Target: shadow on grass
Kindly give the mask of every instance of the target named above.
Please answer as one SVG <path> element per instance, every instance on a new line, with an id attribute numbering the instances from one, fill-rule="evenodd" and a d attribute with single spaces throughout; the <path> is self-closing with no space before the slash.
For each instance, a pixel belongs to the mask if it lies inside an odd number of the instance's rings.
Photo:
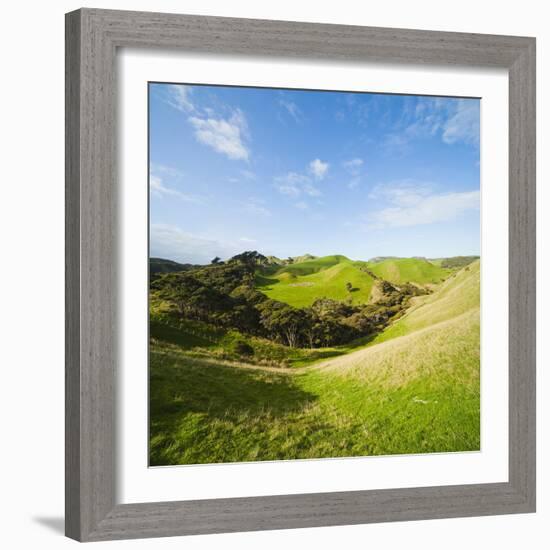
<path id="1" fill-rule="evenodd" d="M 314 394 L 307 393 L 294 384 L 291 375 L 229 366 L 214 360 L 198 358 L 177 358 L 164 354 L 157 354 L 152 349 L 151 356 L 150 393 L 150 414 L 152 423 L 162 422 L 172 416 L 179 418 L 187 413 L 207 413 L 209 417 L 227 418 L 228 414 L 235 415 L 245 411 L 252 414 L 268 411 L 275 417 L 284 415 L 292 411 L 299 410 L 317 398 Z"/>
<path id="2" fill-rule="evenodd" d="M 262 289 L 265 290 L 271 290 L 271 288 L 265 288 L 280 283 L 280 281 L 279 280 L 275 278 L 271 278 L 265 275 L 258 274 L 257 273 L 255 277 L 256 285 L 257 287 Z"/>
<path id="3" fill-rule="evenodd" d="M 177 345 L 183 349 L 190 349 L 196 347 L 207 348 L 214 347 L 218 344 L 214 341 L 205 339 L 199 335 L 158 322 L 154 320 L 150 320 L 150 336 L 155 339 L 168 343 Z"/>
<path id="4" fill-rule="evenodd" d="M 195 463 L 233 461 L 246 451 L 241 447 L 253 440 L 245 436 L 248 429 L 256 429 L 255 439 L 263 442 L 263 431 L 276 424 L 284 426 L 288 415 L 300 413 L 318 398 L 315 394 L 309 393 L 295 385 L 292 375 L 274 372 L 228 366 L 211 359 L 180 357 L 151 350 L 150 389 L 150 465 L 155 466 L 182 463 L 181 458 L 185 455 L 184 463 Z"/>

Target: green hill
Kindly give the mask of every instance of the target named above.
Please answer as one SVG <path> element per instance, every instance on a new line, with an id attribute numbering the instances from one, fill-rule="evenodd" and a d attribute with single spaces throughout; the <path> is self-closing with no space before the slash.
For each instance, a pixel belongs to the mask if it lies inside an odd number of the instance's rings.
<path id="1" fill-rule="evenodd" d="M 405 315 L 380 334 L 372 342 L 370 346 L 383 342 L 428 329 L 432 327 L 436 328 L 446 322 L 451 323 L 458 323 L 463 316 L 474 315 L 473 319 L 479 326 L 480 292 L 480 263 L 478 259 L 469 266 L 452 275 L 443 283 L 436 290 L 433 294 L 414 298 L 414 302 Z M 477 322 L 475 318 L 477 314 Z"/>
<path id="2" fill-rule="evenodd" d="M 369 301 L 374 280 L 371 275 L 361 270 L 365 263 L 360 262 L 354 262 L 345 256 L 337 255 L 332 255 L 285 266 L 273 272 L 260 273 L 256 277 L 256 287 L 272 299 L 284 302 L 296 307 L 303 307 L 310 306 L 316 299 L 324 297 L 339 300 L 346 300 L 351 298 L 352 303 L 365 303 Z M 352 285 L 351 291 L 347 291 L 347 282 Z"/>
<path id="3" fill-rule="evenodd" d="M 423 258 L 382 258 L 367 262 L 353 261 L 342 255 L 331 255 L 282 266 L 270 266 L 256 275 L 256 287 L 270 298 L 298 307 L 310 306 L 316 299 L 324 297 L 339 300 L 351 300 L 353 304 L 367 303 L 370 299 L 375 278 L 380 278 L 395 284 L 410 282 L 419 285 L 438 284 L 454 271 L 434 264 Z M 347 282 L 353 286 L 351 292 L 347 290 Z"/>
<path id="4" fill-rule="evenodd" d="M 333 266 L 343 262 L 352 262 L 347 257 L 340 255 L 332 255 L 301 261 L 286 265 L 277 271 L 274 275 L 278 276 L 284 273 L 288 273 L 295 276 L 302 276 L 312 274 Z"/>
<path id="5" fill-rule="evenodd" d="M 396 284 L 409 282 L 421 285 L 438 283 L 444 280 L 452 271 L 452 270 L 438 266 L 423 258 L 390 258 L 379 261 L 369 262 L 368 267 L 375 275 L 392 283 Z"/>

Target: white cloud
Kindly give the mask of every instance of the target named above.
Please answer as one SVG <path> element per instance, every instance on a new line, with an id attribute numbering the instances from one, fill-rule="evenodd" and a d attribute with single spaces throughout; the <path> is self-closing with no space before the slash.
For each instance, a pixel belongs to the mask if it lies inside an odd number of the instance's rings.
<path id="1" fill-rule="evenodd" d="M 192 91 L 193 93 L 192 87 L 184 85 L 175 84 L 173 85 L 169 85 L 168 90 L 169 91 L 168 98 L 168 103 L 173 107 L 185 113 L 191 113 L 195 112 L 195 107 L 191 99 Z"/>
<path id="2" fill-rule="evenodd" d="M 382 144 L 386 149 L 399 153 L 404 153 L 408 151 L 410 143 L 416 139 L 422 139 L 439 136 L 444 143 L 452 144 L 461 142 L 478 146 L 480 133 L 479 100 L 470 99 L 434 98 L 421 97 L 416 99 L 416 105 L 410 101 L 405 103 L 401 117 L 394 130 L 387 134 Z"/>
<path id="3" fill-rule="evenodd" d="M 274 179 L 276 188 L 278 189 L 280 193 L 292 197 L 298 197 L 304 194 L 311 196 L 319 196 L 322 194 L 320 190 L 315 187 L 310 178 L 306 175 L 294 172 L 289 172 L 283 176 L 279 176 Z"/>
<path id="4" fill-rule="evenodd" d="M 257 242 L 257 240 L 255 239 L 250 238 L 246 237 L 243 237 L 239 238 L 239 241 L 245 243 L 252 244 Z"/>
<path id="5" fill-rule="evenodd" d="M 297 104 L 291 101 L 283 99 L 279 99 L 279 103 L 287 112 L 297 123 L 301 123 L 303 119 L 303 114 Z"/>
<path id="6" fill-rule="evenodd" d="M 321 161 L 320 159 L 315 159 L 309 163 L 309 170 L 313 175 L 316 179 L 321 180 L 325 177 L 327 173 L 329 168 L 329 164 Z"/>
<path id="7" fill-rule="evenodd" d="M 202 118 L 195 116 L 188 118 L 195 130 L 195 135 L 198 141 L 209 146 L 218 152 L 224 154 L 229 158 L 235 160 L 249 160 L 249 151 L 244 142 L 244 137 L 247 133 L 247 126 L 245 117 L 241 111 L 237 109 L 229 119 L 217 118 Z"/>
<path id="8" fill-rule="evenodd" d="M 242 248 L 235 244 L 227 243 L 182 231 L 179 227 L 165 224 L 151 224 L 150 235 L 150 253 L 152 257 L 160 257 L 184 263 L 203 264 L 210 263 L 211 259 L 217 256 L 226 259 L 240 252 Z"/>
<path id="9" fill-rule="evenodd" d="M 179 170 L 170 166 L 165 165 L 156 163 L 150 163 L 150 172 L 153 174 L 162 174 L 163 177 L 168 177 L 175 180 L 181 180 L 184 174 Z"/>
<path id="10" fill-rule="evenodd" d="M 219 113 L 220 107 L 216 110 L 210 107 L 202 107 L 192 100 L 193 88 L 185 85 L 169 85 L 168 90 L 168 96 L 167 103 L 176 109 L 189 115 L 188 121 L 194 129 L 197 140 L 233 160 L 249 160 L 250 152 L 246 143 L 249 138 L 248 126 L 244 113 L 239 109 L 235 109 L 222 104 L 221 110 L 225 115 Z"/>
<path id="11" fill-rule="evenodd" d="M 204 202 L 204 197 L 190 194 L 186 194 L 172 187 L 165 185 L 162 178 L 157 174 L 151 173 L 149 180 L 149 188 L 151 196 L 159 198 L 162 198 L 166 196 L 172 196 L 177 197 L 184 201 L 199 204 Z"/>
<path id="12" fill-rule="evenodd" d="M 294 206 L 298 209 L 302 210 L 306 210 L 309 208 L 308 204 L 304 201 L 300 201 L 294 204 Z"/>
<path id="13" fill-rule="evenodd" d="M 461 141 L 468 143 L 478 144 L 480 135 L 479 106 L 475 101 L 461 100 L 458 103 L 456 112 L 445 122 L 442 138 L 445 143 L 452 144 Z"/>
<path id="14" fill-rule="evenodd" d="M 370 198 L 386 200 L 389 206 L 368 215 L 368 228 L 404 227 L 451 221 L 469 211 L 479 210 L 480 204 L 480 195 L 479 190 L 459 192 L 436 193 L 430 184 L 419 184 L 406 181 L 393 183 L 385 186 L 377 186 L 371 194 Z"/>
<path id="15" fill-rule="evenodd" d="M 346 170 L 351 174 L 353 175 L 357 175 L 359 174 L 364 163 L 364 161 L 360 158 L 354 158 L 352 159 L 344 162 L 343 165 Z"/>
<path id="16" fill-rule="evenodd" d="M 311 197 L 317 197 L 322 195 L 321 191 L 311 183 L 307 183 L 303 186 L 303 190 L 305 194 Z"/>

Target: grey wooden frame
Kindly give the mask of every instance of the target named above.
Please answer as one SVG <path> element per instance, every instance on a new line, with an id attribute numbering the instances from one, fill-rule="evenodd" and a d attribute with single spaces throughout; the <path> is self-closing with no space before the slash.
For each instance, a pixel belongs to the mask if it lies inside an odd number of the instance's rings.
<path id="1" fill-rule="evenodd" d="M 152 13 L 83 9 L 66 15 L 66 535 L 75 539 L 85 541 L 337 525 L 390 521 L 535 512 L 535 38 L 486 35 Z M 204 52 L 286 57 L 453 65 L 506 68 L 509 72 L 509 304 L 509 481 L 503 483 L 205 500 L 117 505 L 114 498 L 115 476 L 114 455 L 116 347 L 115 266 L 116 262 L 115 69 L 115 56 L 118 47 L 165 48 Z"/>

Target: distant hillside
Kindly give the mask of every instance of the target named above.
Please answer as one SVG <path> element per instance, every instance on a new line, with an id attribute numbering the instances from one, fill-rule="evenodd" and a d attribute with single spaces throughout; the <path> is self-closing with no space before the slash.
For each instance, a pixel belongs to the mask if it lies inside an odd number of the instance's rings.
<path id="1" fill-rule="evenodd" d="M 456 257 L 441 258 L 437 260 L 429 260 L 433 262 L 431 263 L 438 264 L 443 268 L 454 269 L 459 269 L 464 267 L 474 262 L 479 259 L 479 256 L 454 256 Z"/>
<path id="2" fill-rule="evenodd" d="M 374 257 L 368 260 L 368 263 L 377 263 L 382 262 L 386 260 L 403 259 L 396 256 L 376 256 L 378 257 Z"/>
<path id="3" fill-rule="evenodd" d="M 435 264 L 423 258 L 389 258 L 377 261 L 369 260 L 368 267 L 375 275 L 392 283 L 397 284 L 409 282 L 421 285 L 438 283 L 445 279 L 451 272 L 451 270 Z"/>
<path id="4" fill-rule="evenodd" d="M 267 259 L 266 263 L 269 265 L 278 265 L 280 266 L 293 264 L 316 259 L 316 256 L 309 254 L 305 254 L 301 256 L 290 257 L 283 259 L 271 255 L 266 257 Z"/>
<path id="5" fill-rule="evenodd" d="M 317 257 L 313 255 L 307 253 L 305 254 L 300 256 L 296 256 L 291 258 L 294 264 L 295 263 L 299 263 L 303 262 L 317 259 Z"/>
<path id="6" fill-rule="evenodd" d="M 153 279 L 157 276 L 162 273 L 169 273 L 174 272 L 185 271 L 193 268 L 194 266 L 191 264 L 183 264 L 170 260 L 159 258 L 149 258 L 149 270 L 150 278 Z"/>

